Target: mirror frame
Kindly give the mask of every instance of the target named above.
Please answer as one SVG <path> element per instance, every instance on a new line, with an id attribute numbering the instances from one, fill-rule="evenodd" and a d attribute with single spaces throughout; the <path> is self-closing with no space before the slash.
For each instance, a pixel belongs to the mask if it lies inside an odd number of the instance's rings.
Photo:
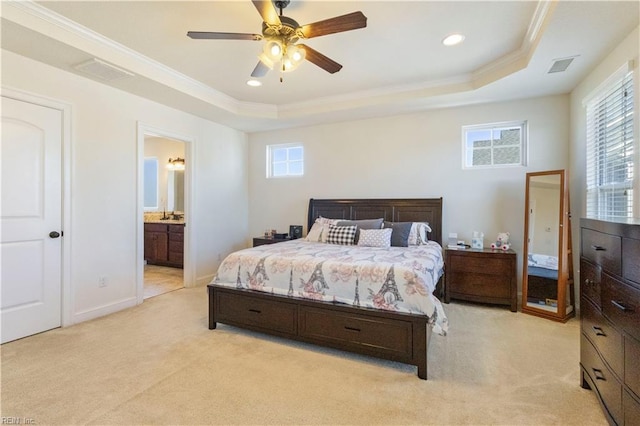
<path id="1" fill-rule="evenodd" d="M 550 170 L 552 171 L 533 172 L 527 173 L 526 178 L 523 261 L 522 296 L 522 312 L 561 322 L 565 322 L 575 315 L 572 250 L 571 233 L 571 222 L 569 202 L 568 178 L 566 170 Z M 560 175 L 560 190 L 558 242 L 557 241 L 558 253 L 557 306 L 556 313 L 527 304 L 528 294 L 528 272 L 529 234 L 530 182 L 532 177 Z"/>

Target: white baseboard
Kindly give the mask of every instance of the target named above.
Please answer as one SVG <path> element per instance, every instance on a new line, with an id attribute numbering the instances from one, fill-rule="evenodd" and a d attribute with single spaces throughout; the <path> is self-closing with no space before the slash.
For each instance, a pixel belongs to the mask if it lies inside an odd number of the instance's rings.
<path id="1" fill-rule="evenodd" d="M 212 281 L 215 276 L 215 274 L 209 274 L 204 276 L 196 278 L 196 283 L 194 287 L 204 286 L 208 285 Z"/>
<path id="2" fill-rule="evenodd" d="M 94 308 L 79 312 L 73 314 L 72 324 L 75 324 L 111 314 L 137 305 L 137 299 L 135 296 Z"/>

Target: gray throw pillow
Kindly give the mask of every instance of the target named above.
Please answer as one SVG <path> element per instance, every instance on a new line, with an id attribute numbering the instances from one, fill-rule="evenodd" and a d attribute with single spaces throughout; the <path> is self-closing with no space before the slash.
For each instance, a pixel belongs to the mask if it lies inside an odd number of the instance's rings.
<path id="1" fill-rule="evenodd" d="M 378 219 L 354 220 L 342 220 L 337 223 L 337 225 L 342 226 L 351 226 L 355 225 L 362 229 L 382 229 L 383 217 Z"/>
<path id="2" fill-rule="evenodd" d="M 413 222 L 384 222 L 384 228 L 392 228 L 391 246 L 398 247 L 408 247 L 408 242 L 409 236 Z"/>
<path id="3" fill-rule="evenodd" d="M 357 226 L 357 230 L 355 238 L 355 244 L 357 244 L 359 240 L 360 229 L 381 229 L 383 222 L 383 217 L 378 219 L 353 220 L 342 220 L 337 223 L 338 226 Z"/>

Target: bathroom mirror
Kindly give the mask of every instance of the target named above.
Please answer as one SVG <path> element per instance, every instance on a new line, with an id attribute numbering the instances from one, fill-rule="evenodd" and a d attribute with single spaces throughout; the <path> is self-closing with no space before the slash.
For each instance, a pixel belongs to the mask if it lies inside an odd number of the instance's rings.
<path id="1" fill-rule="evenodd" d="M 527 173 L 525 199 L 525 224 L 522 291 L 522 312 L 558 321 L 564 322 L 574 315 L 573 272 L 571 249 L 571 230 L 567 173 L 563 170 L 548 171 Z"/>
<path id="2" fill-rule="evenodd" d="M 184 170 L 168 170 L 167 185 L 167 211 L 178 212 L 184 212 Z"/>

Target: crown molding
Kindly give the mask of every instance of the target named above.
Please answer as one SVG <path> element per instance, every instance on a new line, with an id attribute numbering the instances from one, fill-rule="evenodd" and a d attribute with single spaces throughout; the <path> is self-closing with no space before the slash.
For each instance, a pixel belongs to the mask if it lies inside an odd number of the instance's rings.
<path id="1" fill-rule="evenodd" d="M 2 17 L 17 24 L 80 50 L 91 56 L 101 59 L 143 77 L 159 83 L 225 111 L 240 116 L 275 120 L 297 118 L 314 114 L 350 110 L 423 99 L 448 94 L 467 92 L 489 84 L 527 67 L 557 4 L 557 0 L 539 0 L 522 43 L 518 49 L 470 73 L 449 78 L 407 85 L 399 85 L 281 105 L 245 102 L 240 101 L 98 33 L 31 0 L 3 0 L 2 5 Z"/>
<path id="2" fill-rule="evenodd" d="M 553 13 L 557 5 L 557 0 L 540 0 L 537 4 L 523 41 L 518 49 L 507 54 L 495 61 L 485 65 L 472 72 L 471 78 L 474 88 L 479 88 L 526 68 L 538 45 Z"/>
<path id="3" fill-rule="evenodd" d="M 2 7 L 2 17 L 17 24 L 25 27 L 85 52 L 89 55 L 96 57 L 138 75 L 158 82 L 227 111 L 236 114 L 267 118 L 276 118 L 278 110 L 272 105 L 241 102 L 140 53 L 102 35 L 80 24 L 50 10 L 30 0 L 4 0 Z"/>

